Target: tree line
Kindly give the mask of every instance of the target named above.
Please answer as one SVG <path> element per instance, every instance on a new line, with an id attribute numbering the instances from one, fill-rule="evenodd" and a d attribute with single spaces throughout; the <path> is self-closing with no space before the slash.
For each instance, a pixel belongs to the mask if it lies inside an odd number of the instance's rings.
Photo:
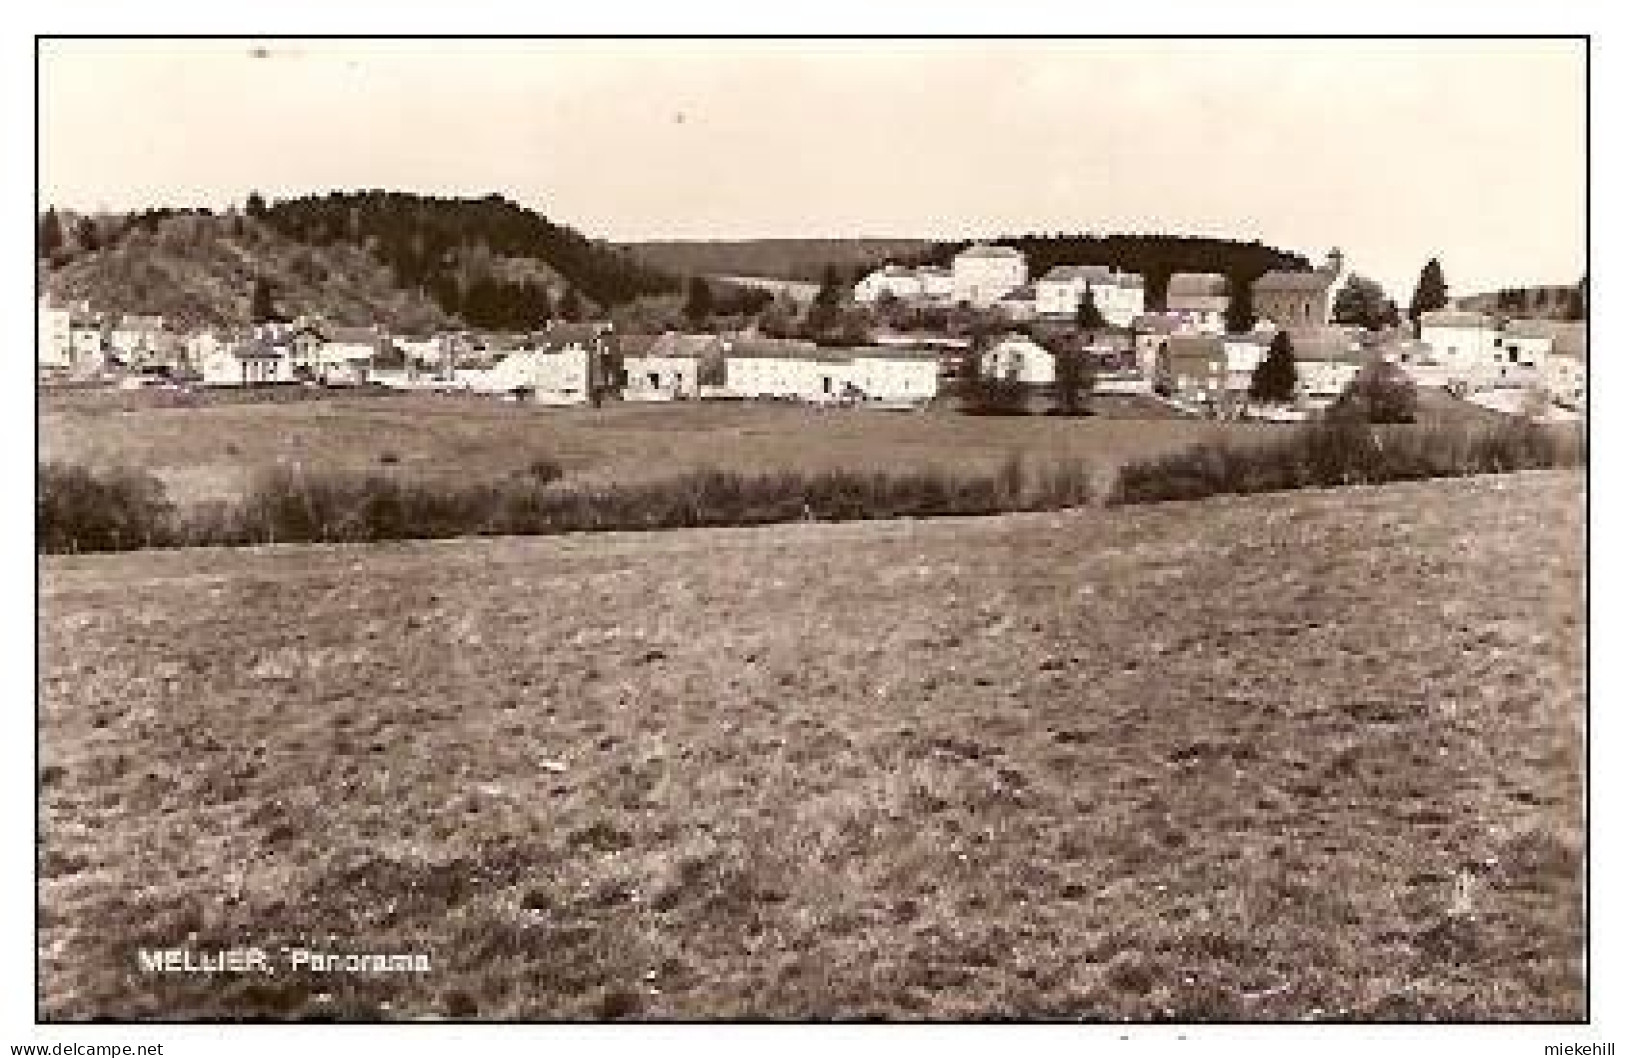
<path id="1" fill-rule="evenodd" d="M 627 253 L 590 240 L 578 232 L 495 194 L 479 198 L 448 198 L 375 190 L 304 196 L 267 203 L 256 193 L 249 197 L 246 212 L 288 239 L 319 245 L 346 243 L 365 248 L 392 270 L 400 286 L 420 288 L 446 311 L 476 326 L 523 329 L 557 318 L 581 318 L 587 311 L 586 301 L 605 308 L 644 296 L 678 291 L 678 280 L 639 263 Z M 534 278 L 509 278 L 473 263 L 494 256 L 542 261 L 563 279 L 563 290 L 552 290 Z"/>

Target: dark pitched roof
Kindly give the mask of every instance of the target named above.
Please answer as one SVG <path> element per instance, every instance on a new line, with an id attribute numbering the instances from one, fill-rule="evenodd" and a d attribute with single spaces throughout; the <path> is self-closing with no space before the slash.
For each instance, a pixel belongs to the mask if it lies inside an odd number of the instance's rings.
<path id="1" fill-rule="evenodd" d="M 560 323 L 549 326 L 546 330 L 535 336 L 537 348 L 547 351 L 560 351 L 577 344 L 583 348 L 592 348 L 602 333 L 600 325 L 589 323 Z"/>
<path id="2" fill-rule="evenodd" d="M 1220 273 L 1175 273 L 1169 278 L 1168 289 L 1168 297 L 1179 296 L 1212 297 L 1223 296 L 1227 289 L 1227 279 Z"/>
<path id="3" fill-rule="evenodd" d="M 770 358 L 793 359 L 816 359 L 820 349 L 814 342 L 797 339 L 782 339 L 759 336 L 742 336 L 723 343 L 724 355 L 729 358 Z"/>
<path id="4" fill-rule="evenodd" d="M 1329 289 L 1336 279 L 1336 274 L 1324 270 L 1294 271 L 1275 270 L 1264 273 L 1253 283 L 1252 290 L 1255 295 L 1262 293 L 1320 293 Z"/>
<path id="5" fill-rule="evenodd" d="M 983 244 L 979 243 L 971 246 L 960 252 L 956 257 L 975 258 L 1002 259 L 1019 258 L 1023 256 L 1019 251 L 1011 247 Z"/>
<path id="6" fill-rule="evenodd" d="M 330 326 L 323 328 L 320 332 L 324 341 L 332 343 L 353 344 L 375 344 L 379 338 L 378 332 L 372 328 L 366 327 L 340 326 Z"/>
<path id="7" fill-rule="evenodd" d="M 1422 313 L 1420 323 L 1422 327 L 1468 328 L 1493 329 L 1494 321 L 1492 317 L 1482 313 L 1447 310 L 1439 310 Z"/>

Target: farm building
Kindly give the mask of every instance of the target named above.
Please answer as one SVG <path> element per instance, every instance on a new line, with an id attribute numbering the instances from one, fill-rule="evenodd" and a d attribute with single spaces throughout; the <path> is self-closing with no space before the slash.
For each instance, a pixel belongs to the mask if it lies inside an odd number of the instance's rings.
<path id="1" fill-rule="evenodd" d="M 1350 329 L 1333 325 L 1292 332 L 1293 351 L 1297 369 L 1299 394 L 1312 407 L 1329 404 L 1343 392 L 1371 358 Z"/>
<path id="2" fill-rule="evenodd" d="M 1431 347 L 1435 358 L 1453 380 L 1471 386 L 1487 385 L 1500 375 L 1498 361 L 1501 352 L 1501 338 L 1494 319 L 1486 314 L 1451 310 L 1441 310 L 1422 314 L 1419 323 L 1419 337 Z"/>
<path id="3" fill-rule="evenodd" d="M 1166 301 L 1166 312 L 1180 321 L 1182 329 L 1207 334 L 1223 333 L 1224 317 L 1229 303 L 1228 282 L 1225 276 L 1215 273 L 1176 273 L 1169 278 Z"/>
<path id="4" fill-rule="evenodd" d="M 291 356 L 261 339 L 251 338 L 234 344 L 222 344 L 206 355 L 201 364 L 203 385 L 229 387 L 286 383 L 294 380 Z"/>
<path id="5" fill-rule="evenodd" d="M 913 301 L 924 297 L 923 283 L 916 270 L 893 264 L 887 265 L 868 274 L 855 285 L 853 297 L 858 304 L 871 304 L 887 296 L 893 297 L 903 301 Z"/>
<path id="6" fill-rule="evenodd" d="M 1188 333 L 1170 334 L 1162 344 L 1157 367 L 1157 384 L 1175 398 L 1190 405 L 1217 408 L 1222 407 L 1229 392 L 1228 361 L 1223 341 L 1215 335 Z"/>
<path id="7" fill-rule="evenodd" d="M 723 374 L 723 349 L 721 339 L 711 335 L 691 335 L 669 332 L 658 336 L 623 336 L 619 342 L 624 379 L 623 398 L 630 401 L 663 401 L 699 399 L 701 385 L 720 380 Z"/>
<path id="8" fill-rule="evenodd" d="M 1126 329 L 1145 312 L 1144 279 L 1136 273 L 1121 272 L 1105 266 L 1087 265 L 1061 265 L 1051 269 L 1036 284 L 1037 310 L 1041 316 L 1069 319 L 1075 317 L 1086 290 L 1092 295 L 1096 305 L 1108 324 Z"/>
<path id="9" fill-rule="evenodd" d="M 72 319 L 68 308 L 55 306 L 48 298 L 41 298 L 38 304 L 38 333 L 37 368 L 41 374 L 65 374 L 73 365 Z"/>
<path id="10" fill-rule="evenodd" d="M 1005 337 L 982 353 L 982 371 L 990 377 L 1016 381 L 1033 386 L 1049 386 L 1055 382 L 1055 355 L 1051 350 L 1026 335 L 1014 334 Z"/>
<path id="11" fill-rule="evenodd" d="M 978 244 L 967 248 L 953 258 L 952 271 L 954 300 L 985 308 L 993 305 L 1010 292 L 1028 283 L 1027 263 L 1024 255 L 1018 250 L 1009 247 Z"/>
<path id="12" fill-rule="evenodd" d="M 732 340 L 725 348 L 726 391 L 733 396 L 801 401 L 811 403 L 865 403 L 891 407 L 924 405 L 937 395 L 940 376 L 939 357 L 935 350 L 892 347 L 830 348 L 800 341 L 753 338 Z"/>

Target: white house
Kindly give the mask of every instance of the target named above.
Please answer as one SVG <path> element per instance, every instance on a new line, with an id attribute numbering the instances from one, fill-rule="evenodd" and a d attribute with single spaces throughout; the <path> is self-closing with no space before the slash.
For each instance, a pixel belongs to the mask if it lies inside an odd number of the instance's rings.
<path id="1" fill-rule="evenodd" d="M 1219 334 L 1225 330 L 1224 317 L 1229 303 L 1228 282 L 1225 276 L 1215 273 L 1176 273 L 1170 277 L 1166 299 L 1167 313 L 1180 320 L 1183 330 L 1188 333 Z"/>
<path id="2" fill-rule="evenodd" d="M 1545 320 L 1514 319 L 1506 321 L 1501 334 L 1501 355 L 1496 362 L 1501 385 L 1540 386 L 1547 374 L 1547 362 L 1554 352 L 1555 333 Z"/>
<path id="3" fill-rule="evenodd" d="M 1036 320 L 1038 314 L 1038 304 L 1033 285 L 1023 285 L 1006 293 L 997 299 L 994 306 L 1003 316 L 1012 321 L 1025 322 Z"/>
<path id="4" fill-rule="evenodd" d="M 1324 406 L 1335 400 L 1354 380 L 1370 358 L 1350 329 L 1334 325 L 1315 328 L 1298 329 L 1291 332 L 1300 395 L 1310 406 Z"/>
<path id="5" fill-rule="evenodd" d="M 861 304 L 871 304 L 888 295 L 903 301 L 919 300 L 923 295 L 922 281 L 915 270 L 896 265 L 887 265 L 868 274 L 854 286 L 854 300 Z"/>
<path id="6" fill-rule="evenodd" d="M 886 407 L 911 407 L 926 404 L 937 396 L 941 373 L 938 352 L 932 349 L 883 346 L 852 348 L 820 347 L 810 342 L 752 337 L 727 340 L 724 347 L 726 390 L 730 395 L 756 399 L 794 400 L 809 403 L 871 404 Z"/>
<path id="7" fill-rule="evenodd" d="M 456 381 L 479 392 L 507 394 L 517 399 L 558 406 L 584 404 L 593 401 L 607 345 L 604 328 L 593 324 L 558 324 L 534 337 L 528 346 L 517 349 L 484 371 L 456 371 Z"/>
<path id="8" fill-rule="evenodd" d="M 988 377 L 1017 381 L 1029 385 L 1052 385 L 1055 381 L 1055 356 L 1051 351 L 1025 335 L 1011 334 L 993 345 L 982 354 L 982 370 Z"/>
<path id="9" fill-rule="evenodd" d="M 276 342 L 292 342 L 295 349 L 294 363 L 301 373 L 326 385 L 359 385 L 367 382 L 379 349 L 381 335 L 377 328 L 331 326 L 322 328 L 307 339 L 293 332 L 277 338 Z"/>
<path id="10" fill-rule="evenodd" d="M 1493 385 L 1501 374 L 1501 338 L 1494 319 L 1482 313 L 1446 310 L 1423 313 L 1419 322 L 1419 336 L 1433 351 L 1434 357 L 1454 381 L 1471 386 Z"/>
<path id="11" fill-rule="evenodd" d="M 718 372 L 723 356 L 721 339 L 711 335 L 691 335 L 668 332 L 657 337 L 627 336 L 621 339 L 622 365 L 625 381 L 622 393 L 624 399 L 631 401 L 663 401 L 699 399 L 702 373 Z"/>
<path id="12" fill-rule="evenodd" d="M 969 303 L 978 307 L 990 307 L 1007 294 L 1029 282 L 1026 259 L 1020 251 L 1009 247 L 977 244 L 967 248 L 954 257 L 952 265 L 953 300 Z"/>
<path id="13" fill-rule="evenodd" d="M 751 337 L 728 340 L 724 344 L 725 389 L 730 395 L 753 399 L 799 400 L 825 402 L 854 398 L 856 391 L 850 357 L 837 351 L 824 349 L 809 341 Z"/>
<path id="14" fill-rule="evenodd" d="M 1037 310 L 1042 316 L 1068 318 L 1075 317 L 1086 290 L 1092 295 L 1096 305 L 1107 323 L 1115 327 L 1129 328 L 1145 311 L 1144 280 L 1140 275 L 1098 265 L 1060 265 L 1051 269 L 1036 284 Z"/>
<path id="15" fill-rule="evenodd" d="M 127 364 L 139 362 L 157 350 L 160 337 L 164 331 L 164 318 L 159 315 L 125 314 L 107 335 L 107 345 L 116 357 Z"/>
<path id="16" fill-rule="evenodd" d="M 73 366 L 72 321 L 70 309 L 55 306 L 47 296 L 38 302 L 38 334 L 37 369 L 43 373 L 65 373 Z"/>
<path id="17" fill-rule="evenodd" d="M 928 301 L 952 301 L 954 294 L 954 276 L 951 269 L 939 266 L 927 265 L 914 270 L 920 285 L 921 297 Z"/>
<path id="18" fill-rule="evenodd" d="M 941 374 L 939 356 L 934 350 L 894 348 L 867 348 L 852 351 L 851 381 L 865 402 L 888 406 L 921 406 L 937 397 Z"/>
<path id="19" fill-rule="evenodd" d="M 212 350 L 201 362 L 202 381 L 205 386 L 249 386 L 292 382 L 294 378 L 291 357 L 281 350 L 259 339 L 250 339 L 231 345 L 221 344 Z"/>

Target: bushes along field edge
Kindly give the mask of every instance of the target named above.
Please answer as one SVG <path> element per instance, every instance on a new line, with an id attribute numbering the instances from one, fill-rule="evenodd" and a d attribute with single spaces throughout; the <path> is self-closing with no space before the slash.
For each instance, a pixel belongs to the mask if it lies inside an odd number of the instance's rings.
<path id="1" fill-rule="evenodd" d="M 758 525 L 807 520 L 836 521 L 1053 510 L 1086 505 L 1093 499 L 1092 468 L 1078 459 L 1033 465 L 1016 455 L 991 472 L 945 470 L 786 472 L 750 475 L 707 468 L 652 482 L 586 486 L 558 483 L 559 466 L 543 458 L 513 476 L 469 484 L 428 481 L 385 470 L 310 472 L 282 465 L 261 473 L 246 496 L 235 502 L 211 501 L 182 509 L 169 501 L 157 477 L 124 466 L 100 470 L 56 462 L 40 466 L 37 514 L 38 549 L 47 553 L 119 551 L 147 548 L 303 542 L 370 542 L 486 535 L 542 535 L 566 532 Z M 1583 464 L 1584 437 L 1518 420 L 1484 429 L 1418 428 L 1387 430 L 1359 423 L 1327 422 L 1306 425 L 1265 443 L 1204 442 L 1170 455 L 1124 463 L 1106 503 L 1131 504 L 1296 489 L 1470 475 Z"/>

